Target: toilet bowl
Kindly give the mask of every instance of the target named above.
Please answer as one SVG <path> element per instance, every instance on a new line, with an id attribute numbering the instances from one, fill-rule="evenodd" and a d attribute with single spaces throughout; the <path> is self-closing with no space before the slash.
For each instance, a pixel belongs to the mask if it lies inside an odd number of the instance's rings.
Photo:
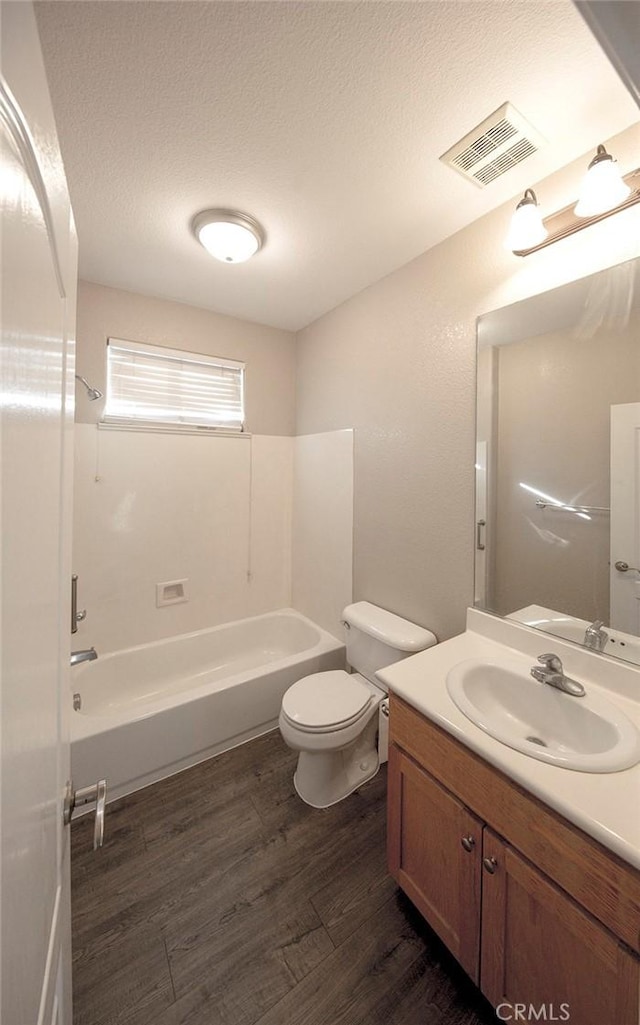
<path id="1" fill-rule="evenodd" d="M 437 638 L 431 633 L 364 601 L 347 607 L 343 613 L 347 637 L 347 659 L 356 671 L 351 673 L 341 670 L 317 673 L 303 678 L 292 685 L 284 695 L 279 720 L 279 728 L 285 743 L 299 754 L 294 783 L 298 796 L 312 807 L 325 808 L 343 799 L 376 774 L 380 764 L 379 745 L 380 709 L 387 692 L 375 678 L 376 670 L 435 643 Z"/>
<path id="2" fill-rule="evenodd" d="M 303 801 L 316 808 L 328 807 L 345 797 L 375 775 L 379 767 L 377 740 L 379 707 L 386 694 L 360 675 L 339 670 L 314 674 L 298 681 L 285 693 L 279 719 L 280 732 L 289 747 L 300 752 L 293 785 Z"/>

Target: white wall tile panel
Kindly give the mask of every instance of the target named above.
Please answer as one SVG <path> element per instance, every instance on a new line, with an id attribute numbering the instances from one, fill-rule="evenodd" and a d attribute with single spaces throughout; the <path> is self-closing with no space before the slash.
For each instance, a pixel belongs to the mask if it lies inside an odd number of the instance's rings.
<path id="1" fill-rule="evenodd" d="M 76 424 L 76 440 L 73 569 L 79 576 L 79 605 L 87 610 L 87 620 L 79 625 L 76 647 L 92 644 L 105 652 L 202 628 L 290 604 L 291 439 L 219 437 L 131 431 L 99 430 L 94 425 Z M 186 578 L 187 603 L 156 608 L 156 583 Z M 253 514 L 249 507 L 253 460 Z"/>
<path id="2" fill-rule="evenodd" d="M 291 606 L 291 545 L 294 437 L 254 435 L 251 440 L 252 458 L 251 582 L 247 615 L 256 615 L 277 608 Z"/>
<path id="3" fill-rule="evenodd" d="M 293 606 L 337 637 L 342 639 L 341 612 L 352 599 L 353 525 L 353 469 L 354 432 L 348 429 L 295 437 L 293 508 Z"/>

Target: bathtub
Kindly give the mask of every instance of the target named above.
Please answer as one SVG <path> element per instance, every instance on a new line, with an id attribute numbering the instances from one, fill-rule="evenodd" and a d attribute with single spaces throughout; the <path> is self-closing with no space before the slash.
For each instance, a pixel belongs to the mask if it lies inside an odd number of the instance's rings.
<path id="1" fill-rule="evenodd" d="M 72 715 L 71 746 L 72 773 L 75 787 L 87 786 L 100 778 L 107 778 L 109 801 L 118 798 L 275 728 L 283 694 L 290 685 L 309 673 L 345 667 L 345 646 L 295 610 L 287 609 L 111 653 L 72 669 L 71 678 L 75 704 L 81 703 Z"/>

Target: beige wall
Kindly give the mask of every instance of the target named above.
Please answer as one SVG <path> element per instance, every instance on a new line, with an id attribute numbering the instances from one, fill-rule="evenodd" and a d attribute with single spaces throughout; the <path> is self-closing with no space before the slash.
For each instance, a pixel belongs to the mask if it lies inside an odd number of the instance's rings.
<path id="1" fill-rule="evenodd" d="M 249 432 L 272 435 L 290 435 L 295 433 L 295 335 L 290 332 L 222 315 L 184 304 L 144 296 L 82 281 L 79 285 L 77 332 L 77 372 L 88 379 L 92 386 L 105 391 L 106 361 L 106 341 L 109 336 L 162 345 L 246 361 L 246 425 Z M 96 422 L 103 413 L 103 401 L 90 402 L 83 387 L 79 384 L 76 394 L 76 419 L 81 422 Z"/>
<path id="2" fill-rule="evenodd" d="M 521 481 L 564 502 L 609 507 L 610 406 L 640 401 L 640 319 L 637 315 L 621 331 L 601 330 L 592 338 L 578 332 L 553 333 L 499 348 L 496 521 L 495 586 L 487 605 L 504 615 L 534 603 L 591 621 L 600 619 L 609 624 L 609 516 L 594 512 L 589 519 L 551 509 L 536 509 L 536 496 L 519 487 Z"/>
<path id="3" fill-rule="evenodd" d="M 640 254 L 640 210 L 636 207 L 523 260 L 502 249 L 513 205 L 508 203 L 316 321 L 298 335 L 298 433 L 355 427 L 354 564 L 354 599 L 367 599 L 430 628 L 443 640 L 464 628 L 465 608 L 473 599 L 473 491 L 475 382 L 475 328 L 476 316 Z M 550 212 L 574 200 L 590 154 L 535 188 Z M 638 164 L 640 132 L 636 126 L 609 143 L 623 167 Z M 425 217 L 430 197 L 425 197 Z"/>

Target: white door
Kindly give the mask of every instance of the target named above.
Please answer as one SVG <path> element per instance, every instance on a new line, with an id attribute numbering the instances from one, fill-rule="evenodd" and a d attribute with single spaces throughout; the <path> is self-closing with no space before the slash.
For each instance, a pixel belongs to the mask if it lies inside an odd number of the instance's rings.
<path id="1" fill-rule="evenodd" d="M 640 402 L 611 406 L 611 525 L 610 548 L 610 624 L 612 628 L 640 636 Z"/>
<path id="2" fill-rule="evenodd" d="M 1 956 L 0 1015 L 3 1025 L 71 1025 L 70 965 L 69 832 L 63 825 L 63 799 L 69 772 L 70 523 L 77 246 L 42 60 L 31 3 L 2 3 L 0 13 L 2 33 L 0 95 L 1 160 L 0 171 L 2 249 L 2 340 L 0 352 L 0 515 L 1 533 L 0 561 L 1 840 L 0 845 Z"/>

